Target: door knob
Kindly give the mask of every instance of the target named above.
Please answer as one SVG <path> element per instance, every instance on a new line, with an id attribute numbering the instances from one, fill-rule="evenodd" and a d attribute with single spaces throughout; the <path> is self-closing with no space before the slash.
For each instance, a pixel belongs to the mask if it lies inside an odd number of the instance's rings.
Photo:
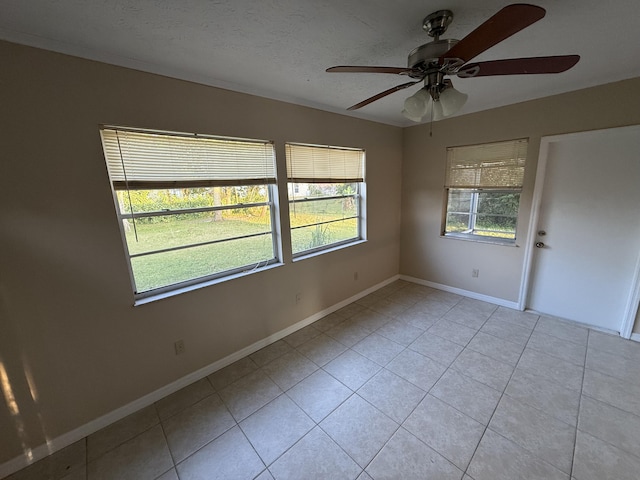
<path id="1" fill-rule="evenodd" d="M 537 248 L 544 248 L 545 246 L 546 245 L 542 242 L 536 242 L 535 245 Z"/>

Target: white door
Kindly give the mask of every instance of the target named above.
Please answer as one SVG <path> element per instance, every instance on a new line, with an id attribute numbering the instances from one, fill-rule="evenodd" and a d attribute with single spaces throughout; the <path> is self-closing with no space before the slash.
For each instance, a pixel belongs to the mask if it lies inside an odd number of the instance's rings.
<path id="1" fill-rule="evenodd" d="M 634 282 L 640 250 L 640 128 L 629 127 L 555 137 L 549 141 L 544 180 L 538 218 L 527 308 L 540 312 L 620 332 Z"/>

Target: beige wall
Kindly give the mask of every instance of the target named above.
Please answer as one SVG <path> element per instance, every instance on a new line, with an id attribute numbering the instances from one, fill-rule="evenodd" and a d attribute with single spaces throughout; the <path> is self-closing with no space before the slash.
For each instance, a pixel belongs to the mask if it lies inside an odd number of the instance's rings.
<path id="1" fill-rule="evenodd" d="M 540 140 L 542 136 L 636 124 L 640 124 L 640 78 L 630 80 L 450 119 L 433 124 L 433 136 L 429 137 L 428 124 L 404 129 L 402 212 L 401 273 L 407 275 L 513 302 L 518 300 L 524 257 L 524 244 L 527 234 Z M 528 157 L 517 232 L 517 247 L 485 244 L 440 237 L 443 205 L 443 186 L 445 171 L 446 147 L 488 142 L 529 137 Z M 478 278 L 471 278 L 472 268 L 481 270 Z"/>
<path id="2" fill-rule="evenodd" d="M 2 150 L 0 182 L 1 207 L 0 268 L 0 360 L 15 401 L 11 406 L 0 394 L 0 464 L 90 421 L 399 273 L 402 129 L 25 47 L 0 42 L 0 131 Z M 292 264 L 289 243 L 284 235 L 285 266 L 273 269 L 135 308 L 97 127 L 101 123 L 274 140 L 277 147 L 279 172 L 284 171 L 284 141 L 365 147 L 367 155 L 368 211 L 368 242 Z M 173 353 L 173 341 L 184 338 L 187 353 L 178 357 Z M 302 292 L 302 303 L 295 305 L 295 293 Z M 280 197 L 286 199 L 286 190 L 281 182 Z"/>

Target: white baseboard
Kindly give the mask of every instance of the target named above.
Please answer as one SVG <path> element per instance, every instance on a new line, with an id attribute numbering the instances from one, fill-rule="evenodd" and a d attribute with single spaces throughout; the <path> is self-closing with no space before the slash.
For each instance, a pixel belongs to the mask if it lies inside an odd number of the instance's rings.
<path id="1" fill-rule="evenodd" d="M 396 275 L 330 307 L 314 314 L 286 328 L 225 357 L 185 376 L 132 402 L 114 410 L 75 429 L 61 435 L 19 456 L 0 465 L 0 479 L 18 471 L 37 461 L 62 449 L 110 425 L 203 378 L 271 344 L 339 309 L 399 279 L 400 275 Z"/>
<path id="2" fill-rule="evenodd" d="M 640 342 L 640 333 L 632 333 L 630 339 L 637 342 Z"/>
<path id="3" fill-rule="evenodd" d="M 460 295 L 474 299 L 483 301 L 497 305 L 506 307 L 518 310 L 518 302 L 507 301 L 503 299 L 482 294 L 441 284 L 404 275 L 400 275 L 400 279 L 426 286 L 440 290 Z"/>

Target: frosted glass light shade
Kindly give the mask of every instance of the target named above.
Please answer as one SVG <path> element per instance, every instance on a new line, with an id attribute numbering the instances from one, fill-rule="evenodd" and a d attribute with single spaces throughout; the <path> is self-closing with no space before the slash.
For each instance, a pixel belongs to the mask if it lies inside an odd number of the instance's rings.
<path id="1" fill-rule="evenodd" d="M 428 92 L 424 89 L 421 89 L 413 95 L 407 98 L 404 103 L 404 109 L 403 114 L 408 118 L 414 121 L 420 121 L 419 119 L 425 115 L 427 111 L 428 103 L 430 96 Z M 407 114 L 404 114 L 405 110 Z"/>
<path id="2" fill-rule="evenodd" d="M 454 114 L 459 111 L 466 102 L 468 98 L 468 95 L 458 91 L 451 86 L 440 93 L 439 103 L 441 104 L 442 114 L 446 117 Z"/>
<path id="3" fill-rule="evenodd" d="M 433 121 L 438 121 L 444 118 L 445 116 L 443 112 L 443 106 L 441 101 L 432 101 L 431 103 L 433 111 L 432 118 Z"/>
<path id="4" fill-rule="evenodd" d="M 410 113 L 405 109 L 403 109 L 402 112 L 401 112 L 404 117 L 412 121 L 417 122 L 421 122 L 423 117 L 424 116 L 420 115 L 417 116 Z"/>

